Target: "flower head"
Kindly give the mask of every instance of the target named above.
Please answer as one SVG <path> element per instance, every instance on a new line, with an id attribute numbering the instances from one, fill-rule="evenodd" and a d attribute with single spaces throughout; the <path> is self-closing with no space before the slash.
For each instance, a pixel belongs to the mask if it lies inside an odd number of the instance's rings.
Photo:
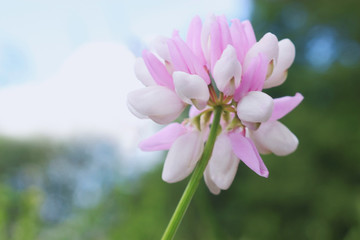
<path id="1" fill-rule="evenodd" d="M 181 39 L 177 31 L 169 38 L 160 37 L 153 42 L 153 52 L 145 50 L 134 66 L 137 78 L 146 86 L 127 95 L 129 109 L 139 118 L 149 118 L 160 124 L 170 124 L 153 136 L 140 143 L 140 148 L 145 151 L 169 150 L 164 166 L 162 177 L 164 181 L 175 182 L 186 178 L 194 169 L 203 151 L 213 119 L 214 107 L 221 107 L 222 111 L 220 123 L 221 129 L 218 134 L 211 157 L 204 173 L 204 179 L 212 193 L 217 194 L 221 191 L 229 188 L 236 174 L 239 163 L 242 162 L 261 177 L 268 177 L 269 173 L 259 153 L 273 153 L 281 156 L 289 154 L 297 148 L 298 141 L 295 135 L 278 120 L 295 108 L 303 99 L 301 94 L 274 99 L 261 90 L 282 84 L 286 78 L 288 69 L 294 61 L 295 47 L 289 39 L 278 40 L 274 34 L 267 33 L 257 42 L 250 21 L 232 20 L 230 25 L 224 16 L 212 16 L 203 23 L 199 17 L 195 17 L 191 22 L 186 40 Z M 191 105 L 189 116 L 181 123 L 172 123 L 184 110 L 187 105 Z"/>

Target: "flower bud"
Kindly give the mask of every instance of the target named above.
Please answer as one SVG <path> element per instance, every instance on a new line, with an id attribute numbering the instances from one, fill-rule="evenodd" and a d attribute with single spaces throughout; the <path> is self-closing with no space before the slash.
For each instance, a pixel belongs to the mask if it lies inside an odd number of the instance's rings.
<path id="1" fill-rule="evenodd" d="M 298 145 L 298 140 L 296 136 L 284 125 L 278 121 L 269 121 L 264 123 L 255 131 L 251 131 L 251 137 L 254 141 L 256 146 L 264 151 L 272 152 L 276 155 L 280 156 L 284 156 L 289 154 L 295 151 Z"/>
<path id="2" fill-rule="evenodd" d="M 287 75 L 287 71 L 293 62 L 295 58 L 295 47 L 293 43 L 288 39 L 284 39 L 278 42 L 279 50 L 278 59 L 272 73 L 269 77 L 264 83 L 264 88 L 269 88 L 277 86 L 282 84 L 286 79 Z"/>
<path id="3" fill-rule="evenodd" d="M 258 91 L 251 91 L 239 101 L 237 107 L 237 114 L 239 118 L 243 121 L 250 122 L 266 122 L 271 116 L 273 109 L 273 99 L 268 95 L 262 92 Z"/>
<path id="4" fill-rule="evenodd" d="M 236 51 L 234 47 L 230 45 L 228 45 L 222 54 L 220 58 L 216 63 L 213 71 L 213 75 L 217 88 L 226 95 L 229 96 L 234 95 L 235 89 L 239 87 L 241 79 L 242 69 L 241 65 L 237 58 Z"/>
<path id="5" fill-rule="evenodd" d="M 208 86 L 202 78 L 197 75 L 192 75 L 184 72 L 176 71 L 173 75 L 175 90 L 179 97 L 186 103 L 194 105 L 197 109 L 201 110 L 205 108 L 210 95 L 209 94 Z"/>

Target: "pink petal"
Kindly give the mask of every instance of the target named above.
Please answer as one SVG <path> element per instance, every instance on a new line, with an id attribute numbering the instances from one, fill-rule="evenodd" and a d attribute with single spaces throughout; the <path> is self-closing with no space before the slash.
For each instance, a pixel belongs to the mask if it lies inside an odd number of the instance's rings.
<path id="1" fill-rule="evenodd" d="M 266 74 L 267 74 L 269 60 L 265 54 L 260 53 L 256 59 L 257 65 L 256 69 L 254 73 L 253 78 L 251 82 L 250 91 L 261 91 L 263 88 L 264 82 L 266 78 Z"/>
<path id="2" fill-rule="evenodd" d="M 214 15 L 210 15 L 204 22 L 201 32 L 201 45 L 204 56 L 208 69 L 210 69 L 210 58 L 211 41 L 211 37 L 210 37 L 212 29 L 213 23 L 217 22 L 216 21 L 216 17 Z"/>
<path id="3" fill-rule="evenodd" d="M 139 147 L 141 150 L 146 151 L 151 151 L 168 150 L 176 139 L 182 135 L 186 133 L 186 128 L 181 124 L 177 123 L 173 123 L 165 127 L 152 136 L 140 142 Z"/>
<path id="4" fill-rule="evenodd" d="M 257 67 L 259 63 L 259 59 L 257 58 L 255 58 L 251 63 L 249 67 L 248 67 L 245 72 L 243 68 L 243 74 L 240 86 L 237 88 L 234 94 L 234 100 L 237 102 L 245 95 L 250 91 L 250 88 L 252 84 L 253 79 L 256 73 Z"/>
<path id="5" fill-rule="evenodd" d="M 179 54 L 182 54 L 184 60 L 187 66 L 189 71 L 188 73 L 199 75 L 207 84 L 210 84 L 210 80 L 209 76 L 200 60 L 179 36 L 175 36 L 173 39 L 176 46 L 179 52 Z"/>
<path id="6" fill-rule="evenodd" d="M 201 42 L 201 38 L 202 24 L 201 20 L 199 16 L 195 16 L 197 17 L 194 17 L 190 24 L 186 40 L 187 44 L 199 59 L 201 63 L 204 66 L 206 64 L 202 49 Z"/>
<path id="7" fill-rule="evenodd" d="M 185 72 L 190 73 L 190 71 L 181 51 L 178 48 L 174 40 L 173 39 L 169 39 L 167 43 L 168 43 L 169 52 L 172 64 L 175 71 L 181 71 Z"/>
<path id="8" fill-rule="evenodd" d="M 182 55 L 182 59 L 184 59 L 184 61 L 189 71 L 188 73 L 192 74 L 195 73 L 195 69 L 193 63 L 193 58 L 197 58 L 195 55 L 182 39 L 177 35 L 173 37 L 174 43 L 176 46 L 180 55 Z"/>
<path id="9" fill-rule="evenodd" d="M 142 56 L 147 67 L 151 75 L 155 81 L 158 85 L 167 87 L 173 90 L 174 86 L 171 75 L 169 73 L 166 68 L 155 55 L 150 52 L 146 50 L 144 50 Z"/>
<path id="10" fill-rule="evenodd" d="M 190 108 L 189 113 L 189 117 L 192 118 L 198 115 L 202 112 L 203 112 L 203 110 L 199 110 L 194 106 L 192 105 Z"/>
<path id="11" fill-rule="evenodd" d="M 246 20 L 242 22 L 242 25 L 246 36 L 247 42 L 246 51 L 247 51 L 256 43 L 256 39 L 254 31 L 252 26 L 250 22 L 251 21 Z"/>
<path id="12" fill-rule="evenodd" d="M 168 38 L 161 36 L 159 36 L 152 40 L 150 44 L 150 49 L 154 52 L 161 58 L 169 62 L 170 60 L 169 49 L 168 51 L 167 40 Z"/>
<path id="13" fill-rule="evenodd" d="M 210 38 L 210 45 L 211 45 L 210 49 L 210 54 L 211 70 L 213 71 L 214 66 L 216 62 L 217 62 L 221 55 L 223 50 L 228 46 L 226 45 L 232 44 L 231 36 L 228 24 L 226 19 L 224 16 L 216 17 L 216 21 L 214 21 L 211 27 Z"/>
<path id="14" fill-rule="evenodd" d="M 290 112 L 300 104 L 304 97 L 300 93 L 296 93 L 295 96 L 287 96 L 279 98 L 274 99 L 274 107 L 272 115 L 270 118 L 270 120 L 276 120 L 280 119 L 286 115 Z"/>
<path id="15" fill-rule="evenodd" d="M 250 91 L 261 91 L 265 80 L 268 66 L 268 58 L 263 54 L 261 52 L 258 56 L 253 59 L 248 68 L 244 72 L 240 86 L 236 90 L 234 94 L 234 101 L 238 101 L 245 95 Z"/>
<path id="16" fill-rule="evenodd" d="M 217 20 L 211 25 L 210 38 L 210 63 L 211 71 L 213 71 L 213 68 L 218 59 L 220 58 L 222 51 L 221 32 L 220 25 Z"/>
<path id="17" fill-rule="evenodd" d="M 232 46 L 232 41 L 229 26 L 227 20 L 225 16 L 221 16 L 217 17 L 217 19 L 218 22 L 220 27 L 221 39 L 221 44 L 222 52 L 227 46 L 227 45 L 231 44 Z"/>
<path id="18" fill-rule="evenodd" d="M 259 175 L 263 177 L 268 177 L 269 173 L 255 146 L 251 139 L 245 137 L 238 133 L 230 133 L 229 136 L 230 139 L 232 144 L 232 148 L 236 156 L 242 161 L 252 170 Z"/>
<path id="19" fill-rule="evenodd" d="M 240 21 L 241 20 L 235 19 L 233 21 L 232 19 L 232 24 L 230 28 L 230 31 L 233 45 L 235 48 L 237 52 L 238 60 L 242 63 L 244 59 L 246 53 L 248 49 L 248 45 L 246 36 L 242 25 Z"/>

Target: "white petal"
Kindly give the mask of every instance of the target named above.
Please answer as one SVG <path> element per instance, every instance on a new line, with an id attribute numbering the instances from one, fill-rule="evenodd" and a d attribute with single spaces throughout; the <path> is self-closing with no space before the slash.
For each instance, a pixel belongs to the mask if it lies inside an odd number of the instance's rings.
<path id="1" fill-rule="evenodd" d="M 214 79 L 219 90 L 225 94 L 225 95 L 230 96 L 234 94 L 235 90 L 240 84 L 241 79 L 242 69 L 240 62 L 238 61 L 236 51 L 234 47 L 230 45 L 228 45 L 222 54 L 220 58 L 216 63 L 214 67 L 213 74 Z"/>
<path id="2" fill-rule="evenodd" d="M 224 190 L 228 189 L 233 181 L 236 174 L 239 162 L 240 162 L 233 152 L 231 142 L 229 138 L 226 134 L 222 134 L 217 137 L 213 152 L 208 164 L 209 172 L 211 179 L 219 188 Z"/>
<path id="3" fill-rule="evenodd" d="M 259 128 L 260 124 L 259 122 L 255 122 L 241 121 L 242 124 L 250 130 L 255 130 Z"/>
<path id="4" fill-rule="evenodd" d="M 295 47 L 291 40 L 287 39 L 282 39 L 284 40 L 279 41 L 278 46 L 279 44 L 279 54 L 277 64 L 276 66 L 283 70 L 285 70 L 289 68 L 292 64 L 295 58 Z"/>
<path id="5" fill-rule="evenodd" d="M 269 154 L 272 152 L 264 146 L 259 142 L 257 141 L 257 137 L 256 137 L 253 135 L 254 131 L 250 130 L 248 131 L 250 136 L 249 136 L 253 141 L 255 145 L 256 148 L 260 154 Z"/>
<path id="6" fill-rule="evenodd" d="M 198 131 L 193 131 L 179 137 L 173 144 L 170 149 L 166 158 L 162 174 L 162 179 L 167 182 L 171 183 L 180 181 L 187 177 L 193 170 L 197 162 L 200 158 L 203 151 L 204 145 L 202 138 L 202 134 Z"/>
<path id="7" fill-rule="evenodd" d="M 278 60 L 275 66 L 274 67 L 272 75 L 264 82 L 264 88 L 269 88 L 274 87 L 280 85 L 286 80 L 288 67 L 289 68 L 291 66 L 295 58 L 295 47 L 293 43 L 288 39 L 283 39 L 278 43 L 279 47 L 279 53 Z"/>
<path id="8" fill-rule="evenodd" d="M 143 58 L 137 58 L 135 62 L 134 70 L 137 78 L 139 80 L 146 86 L 148 86 L 157 85 L 154 80 L 147 68 Z"/>
<path id="9" fill-rule="evenodd" d="M 175 90 L 179 97 L 185 102 L 189 104 L 194 104 L 197 109 L 201 110 L 205 108 L 210 95 L 209 94 L 208 86 L 204 80 L 200 76 L 196 75 L 192 75 L 184 72 L 176 71 L 173 75 Z"/>
<path id="10" fill-rule="evenodd" d="M 136 116 L 137 117 L 141 119 L 146 119 L 149 117 L 137 111 L 129 102 L 129 100 L 127 100 L 127 106 L 130 112 Z M 128 97 L 129 99 L 129 96 Z"/>
<path id="11" fill-rule="evenodd" d="M 298 144 L 298 140 L 296 136 L 284 125 L 278 121 L 271 121 L 264 123 L 262 123 L 259 129 L 251 132 L 251 138 L 254 140 L 255 144 L 265 151 L 270 151 L 279 156 L 284 156 L 289 154 L 296 150 Z"/>
<path id="12" fill-rule="evenodd" d="M 221 190 L 213 181 L 210 176 L 209 170 L 208 166 L 205 170 L 204 175 L 204 180 L 211 193 L 212 193 L 216 195 L 220 194 Z"/>
<path id="13" fill-rule="evenodd" d="M 185 108 L 185 104 L 181 100 L 176 94 L 176 93 L 165 87 L 159 86 L 152 86 L 140 89 L 130 92 L 127 99 L 129 110 L 135 115 L 139 117 L 147 117 L 151 119 L 160 124 L 165 124 L 169 123 L 177 118 Z"/>
<path id="14" fill-rule="evenodd" d="M 276 36 L 274 34 L 270 33 L 266 33 L 261 39 L 250 48 L 245 57 L 243 65 L 243 69 L 246 70 L 254 57 L 257 57 L 259 53 L 263 53 L 264 54 L 268 57 L 269 61 L 273 60 L 277 61 L 279 49 L 278 44 L 278 40 Z"/>
<path id="15" fill-rule="evenodd" d="M 251 91 L 238 102 L 237 109 L 237 114 L 240 119 L 247 122 L 266 122 L 271 116 L 273 108 L 273 99 L 268 95 L 262 92 L 258 91 Z"/>
<path id="16" fill-rule="evenodd" d="M 278 86 L 285 82 L 286 79 L 288 74 L 287 71 L 288 70 L 283 71 L 279 71 L 279 69 L 275 68 L 273 72 L 269 77 L 269 78 L 264 81 L 264 85 L 263 88 L 266 89 Z"/>
<path id="17" fill-rule="evenodd" d="M 171 62 L 171 60 L 167 43 L 168 39 L 168 38 L 161 36 L 157 36 L 150 44 L 150 48 L 161 58 L 166 61 Z"/>

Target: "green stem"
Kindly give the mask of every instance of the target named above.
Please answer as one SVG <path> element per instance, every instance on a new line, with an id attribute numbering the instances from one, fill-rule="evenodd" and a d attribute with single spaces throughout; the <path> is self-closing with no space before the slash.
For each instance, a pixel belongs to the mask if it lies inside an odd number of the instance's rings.
<path id="1" fill-rule="evenodd" d="M 221 105 L 214 107 L 214 118 L 211 127 L 209 136 L 205 146 L 203 154 L 194 171 L 184 192 L 180 200 L 170 221 L 162 237 L 162 240 L 171 240 L 174 236 L 183 217 L 199 184 L 202 178 L 204 171 L 211 156 L 214 146 L 218 131 L 222 109 Z"/>

